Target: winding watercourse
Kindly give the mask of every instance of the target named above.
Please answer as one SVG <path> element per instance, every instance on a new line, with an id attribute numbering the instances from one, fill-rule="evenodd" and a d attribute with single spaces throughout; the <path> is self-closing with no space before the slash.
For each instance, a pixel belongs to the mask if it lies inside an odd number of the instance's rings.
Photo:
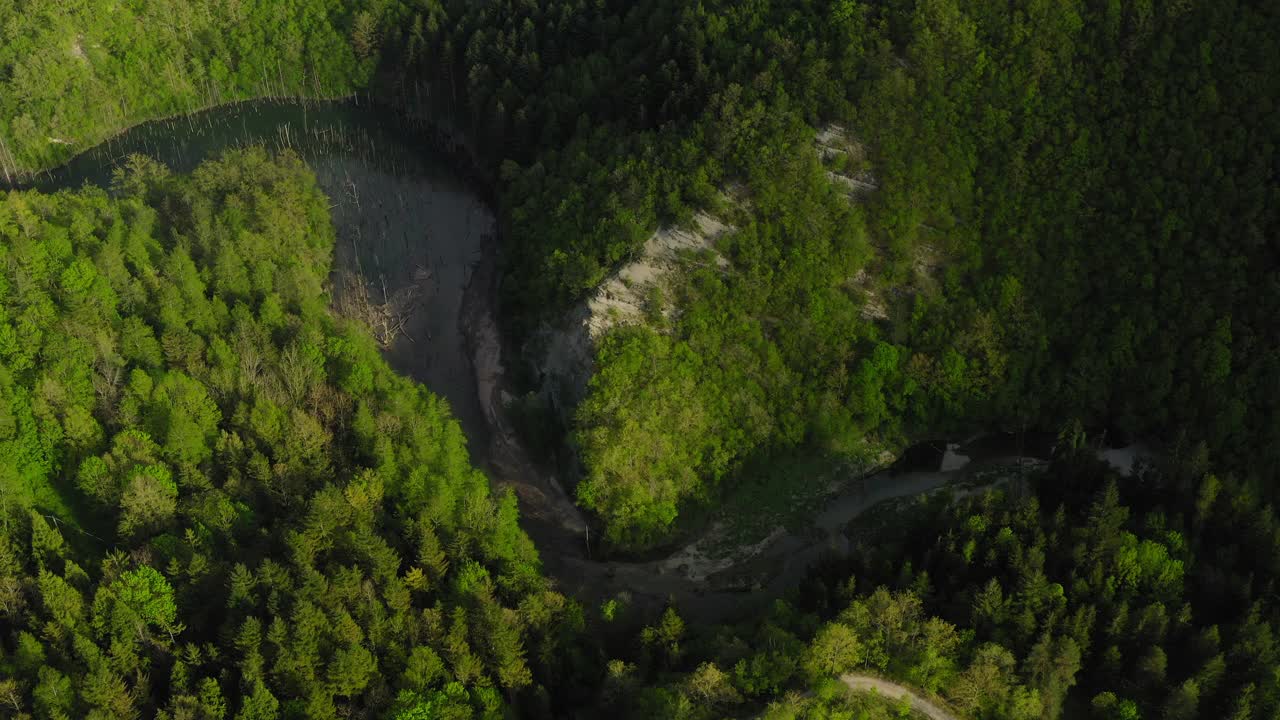
<path id="1" fill-rule="evenodd" d="M 70 163 L 32 178 L 22 186 L 50 192 L 90 184 L 110 188 L 115 171 L 135 152 L 153 157 L 177 172 L 188 172 L 227 149 L 252 145 L 296 152 L 310 165 L 328 198 L 337 239 L 331 288 L 335 309 L 356 301 L 395 308 L 391 327 L 384 327 L 384 353 L 390 365 L 447 399 L 467 436 L 470 452 L 498 488 L 510 487 L 520 498 L 524 525 L 539 547 L 546 571 L 567 592 L 590 604 L 622 595 L 641 609 L 656 609 L 674 600 L 688 618 L 719 621 L 743 614 L 795 587 L 807 568 L 826 552 L 841 552 L 847 521 L 885 500 L 931 492 L 965 475 L 968 458 L 952 453 L 930 467 L 905 473 L 869 472 L 844 486 L 802 535 L 778 530 L 741 562 L 700 565 L 699 541 L 692 542 L 664 558 L 640 562 L 591 559 L 587 523 L 552 475 L 532 462 L 509 425 L 503 408 L 504 349 L 495 301 L 500 251 L 494 213 L 481 183 L 468 180 L 455 155 L 440 149 L 394 110 L 349 101 L 309 102 L 256 101 L 225 106 L 188 116 L 142 124 L 76 156 Z M 977 451 L 990 464 L 1025 461 L 1007 446 Z"/>

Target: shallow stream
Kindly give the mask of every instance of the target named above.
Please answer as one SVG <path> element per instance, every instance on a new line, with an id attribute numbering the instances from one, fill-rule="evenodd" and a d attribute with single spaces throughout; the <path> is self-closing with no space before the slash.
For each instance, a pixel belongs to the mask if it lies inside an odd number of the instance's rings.
<path id="1" fill-rule="evenodd" d="M 404 327 L 387 348 L 386 357 L 395 369 L 418 380 L 448 400 L 476 453 L 488 432 L 477 397 L 471 363 L 459 322 L 464 292 L 479 262 L 494 260 L 494 216 L 478 190 L 459 175 L 449 157 L 437 151 L 392 111 L 350 101 L 314 102 L 254 101 L 223 106 L 188 116 L 140 124 L 73 158 L 68 164 L 35 177 L 26 187 L 49 192 L 91 184 L 109 188 L 114 172 L 135 152 L 157 159 L 176 172 L 186 172 L 232 148 L 256 145 L 297 152 L 315 172 L 319 185 L 329 197 L 337 236 L 332 287 L 336 303 L 351 295 L 358 278 L 363 278 L 368 299 L 377 303 L 401 293 Z"/>
<path id="2" fill-rule="evenodd" d="M 332 288 L 336 306 L 362 290 L 372 302 L 404 297 L 403 332 L 394 333 L 384 353 L 392 366 L 447 399 L 467 436 L 471 452 L 498 487 L 510 487 L 520 496 L 525 528 L 538 544 L 547 572 L 566 591 L 589 603 L 623 594 L 642 607 L 656 608 L 674 600 L 688 618 L 723 620 L 793 588 L 822 553 L 848 551 L 842 528 L 853 518 L 884 500 L 930 492 L 967 476 L 969 467 L 1027 460 L 1045 454 L 1045 441 L 1024 436 L 982 436 L 962 445 L 918 446 L 905 453 L 896 468 L 848 480 L 813 519 L 808 533 L 792 533 L 779 528 L 757 544 L 738 548 L 735 559 L 709 557 L 703 549 L 716 534 L 715 528 L 664 558 L 637 563 L 591 559 L 585 519 L 552 477 L 533 463 L 510 428 L 502 408 L 503 349 L 493 302 L 498 256 L 494 214 L 475 185 L 465 181 L 450 158 L 394 112 L 348 102 L 299 103 L 259 101 L 221 107 L 182 118 L 142 124 L 80 155 L 61 168 L 37 176 L 28 186 L 44 191 L 77 188 L 86 183 L 109 187 L 115 170 L 134 152 L 155 158 L 182 173 L 230 148 L 252 145 L 294 150 L 310 165 L 329 200 L 337 238 Z M 1103 457 L 1124 470 L 1133 463 L 1133 451 L 1108 451 Z"/>

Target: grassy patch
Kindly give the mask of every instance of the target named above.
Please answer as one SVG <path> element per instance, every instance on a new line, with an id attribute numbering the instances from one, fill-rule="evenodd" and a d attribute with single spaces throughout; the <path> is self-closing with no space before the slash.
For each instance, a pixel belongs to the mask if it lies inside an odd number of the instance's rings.
<path id="1" fill-rule="evenodd" d="M 861 462 L 831 456 L 791 452 L 749 463 L 730 493 L 711 511 L 690 512 L 681 516 L 689 529 L 700 527 L 716 521 L 722 529 L 706 549 L 713 556 L 727 554 L 742 546 L 759 542 L 780 526 L 794 534 L 802 534 L 812 527 L 812 519 L 834 495 L 842 491 L 849 482 L 862 476 L 871 460 Z"/>

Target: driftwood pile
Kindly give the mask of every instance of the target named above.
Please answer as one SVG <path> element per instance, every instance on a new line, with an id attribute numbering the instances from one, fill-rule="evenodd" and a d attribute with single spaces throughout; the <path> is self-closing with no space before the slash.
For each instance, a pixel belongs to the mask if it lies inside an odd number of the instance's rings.
<path id="1" fill-rule="evenodd" d="M 419 266 L 413 274 L 413 283 L 391 292 L 387 288 L 385 276 L 381 276 L 376 284 L 357 272 L 343 272 L 339 277 L 340 290 L 337 294 L 337 310 L 342 315 L 362 323 L 369 327 L 375 339 L 384 349 L 390 347 L 398 337 L 403 336 L 413 342 L 417 342 L 406 329 L 412 314 L 428 300 L 432 286 L 433 275 L 429 269 Z"/>

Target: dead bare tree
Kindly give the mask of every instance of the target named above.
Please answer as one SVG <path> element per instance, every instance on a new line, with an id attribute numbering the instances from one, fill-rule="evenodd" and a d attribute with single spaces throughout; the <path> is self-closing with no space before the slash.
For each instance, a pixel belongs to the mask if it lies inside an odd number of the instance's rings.
<path id="1" fill-rule="evenodd" d="M 423 287 L 430 279 L 430 272 L 420 268 L 414 278 L 420 281 L 388 293 L 385 277 L 380 278 L 381 303 L 370 294 L 370 283 L 361 274 L 349 272 L 342 274 L 339 279 L 341 287 L 338 297 L 338 310 L 342 315 L 356 320 L 369 327 L 378 343 L 385 348 L 390 347 L 396 339 L 402 336 L 413 342 L 413 338 L 405 329 L 413 313 L 424 301 Z"/>
<path id="2" fill-rule="evenodd" d="M 95 392 L 99 401 L 99 407 L 103 408 L 109 420 L 114 420 L 117 402 L 120 394 L 124 367 L 123 362 L 114 362 L 101 358 L 94 362 L 94 373 L 91 379 Z"/>

